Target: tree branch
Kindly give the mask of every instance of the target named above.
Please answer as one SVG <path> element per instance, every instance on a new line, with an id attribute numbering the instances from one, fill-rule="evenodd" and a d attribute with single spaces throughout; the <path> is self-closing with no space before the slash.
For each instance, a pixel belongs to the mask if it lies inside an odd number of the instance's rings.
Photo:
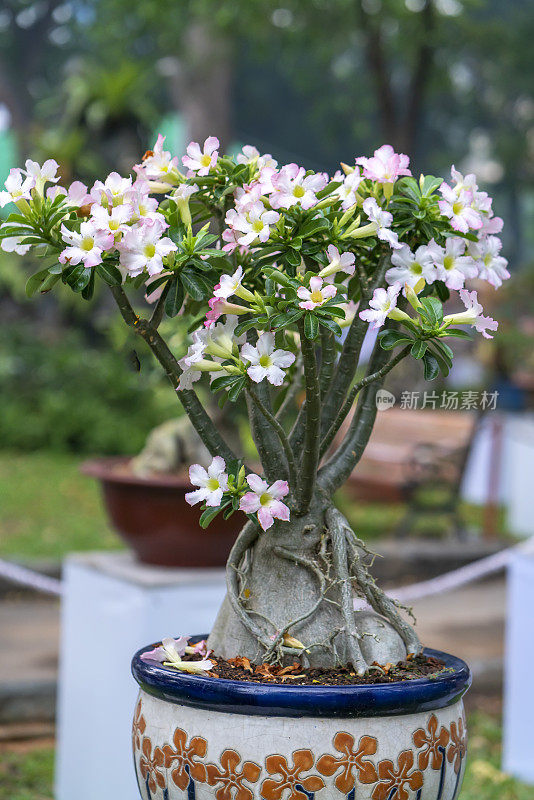
<path id="1" fill-rule="evenodd" d="M 324 402 L 322 414 L 322 433 L 324 437 L 339 412 L 344 399 L 353 381 L 357 370 L 361 349 L 368 327 L 368 323 L 360 318 L 359 312 L 369 308 L 369 301 L 372 297 L 375 289 L 383 283 L 385 273 L 390 265 L 390 253 L 388 252 L 382 255 L 374 275 L 371 279 L 363 277 L 361 282 L 362 301 L 347 334 L 334 376 Z"/>
<path id="2" fill-rule="evenodd" d="M 289 478 L 289 482 L 292 489 L 296 491 L 296 468 L 294 456 L 290 444 L 283 427 L 273 414 L 264 405 L 253 388 L 250 386 L 246 388 L 251 398 L 267 421 L 276 432 L 284 451 L 287 463 Z"/>
<path id="3" fill-rule="evenodd" d="M 319 470 L 318 484 L 330 497 L 346 481 L 361 457 L 369 440 L 377 413 L 376 396 L 384 381 L 384 376 L 373 381 L 361 391 L 358 405 L 347 434 L 342 444 L 327 463 Z M 370 374 L 381 371 L 387 361 L 388 353 L 382 349 L 377 341 L 371 359 L 368 372 Z M 388 326 L 395 328 L 395 324 Z"/>
<path id="4" fill-rule="evenodd" d="M 125 322 L 141 336 L 163 368 L 195 429 L 212 456 L 220 456 L 227 461 L 236 460 L 237 456 L 223 439 L 193 390 L 179 390 L 179 378 L 181 374 L 181 368 L 164 340 L 148 321 L 139 317 L 132 307 L 122 287 L 118 286 L 110 286 L 111 291 Z"/>
<path id="5" fill-rule="evenodd" d="M 322 441 L 320 453 L 322 457 L 330 446 L 341 426 L 347 416 L 358 393 L 367 386 L 375 381 L 385 377 L 403 358 L 407 356 L 410 350 L 410 346 L 406 346 L 403 350 L 399 351 L 393 358 L 378 370 L 366 376 L 360 381 L 353 386 L 340 412 Z"/>
<path id="6" fill-rule="evenodd" d="M 299 484 L 299 513 L 306 513 L 314 493 L 319 459 L 321 408 L 321 397 L 315 352 L 313 342 L 307 339 L 304 333 L 304 323 L 302 318 L 299 322 L 299 328 L 303 361 L 306 392 L 306 416 L 304 442 L 301 465 L 301 472 Z"/>

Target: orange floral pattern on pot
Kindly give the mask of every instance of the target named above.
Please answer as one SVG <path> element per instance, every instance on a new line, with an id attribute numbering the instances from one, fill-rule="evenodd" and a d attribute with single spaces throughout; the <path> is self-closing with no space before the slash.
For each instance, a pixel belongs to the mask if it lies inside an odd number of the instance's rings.
<path id="1" fill-rule="evenodd" d="M 137 704 L 134 716 L 132 731 L 132 740 L 134 749 L 138 751 L 141 747 L 141 740 L 146 729 L 146 722 L 142 712 L 142 700 L 140 699 Z"/>
<path id="2" fill-rule="evenodd" d="M 395 800 L 408 800 L 409 796 L 406 786 L 415 791 L 423 787 L 423 775 L 421 771 L 417 769 L 413 770 L 414 764 L 414 755 L 412 750 L 404 750 L 398 757 L 397 768 L 391 760 L 383 760 L 379 762 L 378 769 L 378 774 L 380 781 L 373 790 L 372 795 L 373 800 L 388 800 L 391 794 L 393 789 L 396 789 Z"/>
<path id="3" fill-rule="evenodd" d="M 418 766 L 420 770 L 425 770 L 429 764 L 433 770 L 439 770 L 442 766 L 445 753 L 445 749 L 449 741 L 450 737 L 449 731 L 443 725 L 438 735 L 438 720 L 435 714 L 432 714 L 428 722 L 427 729 L 421 728 L 415 731 L 413 735 L 413 741 L 416 747 L 422 749 L 418 756 Z"/>
<path id="4" fill-rule="evenodd" d="M 197 757 L 202 758 L 207 754 L 207 743 L 206 739 L 196 736 L 190 739 L 189 745 L 187 745 L 187 733 L 178 727 L 173 734 L 173 746 L 169 744 L 164 745 L 163 750 L 165 763 L 165 767 L 171 769 L 171 777 L 173 781 L 180 789 L 185 790 L 189 783 L 190 779 L 203 783 L 206 781 L 206 768 L 204 764 L 196 760 Z"/>
<path id="5" fill-rule="evenodd" d="M 261 785 L 261 794 L 264 800 L 281 800 L 282 796 L 286 800 L 308 800 L 306 792 L 316 792 L 325 787 L 324 781 L 318 775 L 303 776 L 302 773 L 309 772 L 313 767 L 315 759 L 311 749 L 302 749 L 294 752 L 293 757 L 294 766 L 290 767 L 285 756 L 279 755 L 269 755 L 265 760 L 266 771 L 271 775 L 279 775 L 279 779 L 269 778 L 265 779 Z"/>
<path id="6" fill-rule="evenodd" d="M 215 764 L 206 764 L 207 781 L 209 785 L 214 786 L 221 784 L 215 793 L 217 800 L 252 800 L 253 792 L 244 782 L 254 783 L 258 781 L 261 771 L 261 767 L 253 761 L 245 761 L 241 769 L 238 768 L 242 757 L 234 750 L 228 749 L 221 754 L 220 761 L 220 767 Z"/>
<path id="7" fill-rule="evenodd" d="M 149 737 L 145 737 L 142 741 L 142 752 L 140 760 L 140 771 L 144 780 L 148 782 L 148 786 L 153 794 L 157 787 L 166 788 L 166 780 L 164 772 L 160 769 L 164 766 L 165 758 L 161 747 L 156 747 L 152 754 L 152 743 Z"/>
<path id="8" fill-rule="evenodd" d="M 369 736 L 362 736 L 356 748 L 354 736 L 345 732 L 340 732 L 335 735 L 333 742 L 335 749 L 342 754 L 338 757 L 328 754 L 321 755 L 317 763 L 317 769 L 321 774 L 330 777 L 340 770 L 342 771 L 335 778 L 334 784 L 340 792 L 347 794 L 355 787 L 356 777 L 361 784 L 368 784 L 376 782 L 378 777 L 375 764 L 364 756 L 374 755 L 377 750 L 377 738 Z"/>
<path id="9" fill-rule="evenodd" d="M 458 775 L 463 759 L 465 758 L 467 747 L 467 741 L 464 720 L 460 717 L 457 724 L 453 721 L 450 728 L 450 742 L 447 754 L 447 758 L 450 764 L 454 763 L 454 771 Z"/>

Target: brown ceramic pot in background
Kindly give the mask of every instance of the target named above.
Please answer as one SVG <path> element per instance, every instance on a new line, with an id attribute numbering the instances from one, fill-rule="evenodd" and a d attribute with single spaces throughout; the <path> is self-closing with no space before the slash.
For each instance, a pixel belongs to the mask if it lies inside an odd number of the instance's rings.
<path id="1" fill-rule="evenodd" d="M 214 519 L 206 530 L 199 527 L 200 507 L 187 505 L 185 494 L 193 489 L 187 475 L 157 475 L 146 478 L 136 476 L 128 471 L 129 458 L 100 458 L 84 462 L 81 468 L 84 474 L 98 479 L 102 486 L 106 510 L 113 526 L 142 563 L 171 567 L 223 567 L 236 537 L 246 518 L 241 512 L 236 512 L 226 521 L 221 514 Z"/>

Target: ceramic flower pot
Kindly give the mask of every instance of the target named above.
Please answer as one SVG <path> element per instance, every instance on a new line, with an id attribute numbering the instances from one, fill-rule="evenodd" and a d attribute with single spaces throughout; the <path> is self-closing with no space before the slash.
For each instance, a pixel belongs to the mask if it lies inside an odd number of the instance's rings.
<path id="1" fill-rule="evenodd" d="M 394 684 L 352 686 L 301 686 L 262 684 L 186 675 L 140 660 L 139 655 L 150 648 L 143 648 L 133 659 L 132 670 L 140 688 L 133 724 L 134 762 L 142 800 L 214 800 L 396 800 L 456 800 L 460 790 L 466 758 L 466 731 L 462 697 L 470 684 L 470 671 L 462 660 L 431 649 L 426 652 L 443 660 L 447 669 L 438 675 Z"/>
<path id="2" fill-rule="evenodd" d="M 99 480 L 102 488 L 105 507 L 113 527 L 126 542 L 141 563 L 161 566 L 197 568 L 224 567 L 232 546 L 245 518 L 240 512 L 226 520 L 220 514 L 204 532 L 200 529 L 198 523 L 200 511 L 186 502 L 185 495 L 192 487 L 187 475 L 157 475 L 149 477 L 138 477 L 128 470 L 129 458 L 100 458 L 85 462 L 82 466 L 83 473 Z"/>

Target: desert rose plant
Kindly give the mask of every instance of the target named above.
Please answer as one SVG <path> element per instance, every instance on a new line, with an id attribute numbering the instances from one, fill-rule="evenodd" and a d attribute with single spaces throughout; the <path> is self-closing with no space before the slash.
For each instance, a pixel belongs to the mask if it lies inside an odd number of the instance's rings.
<path id="1" fill-rule="evenodd" d="M 23 254 L 31 248 L 45 259 L 43 269 L 28 280 L 28 294 L 50 291 L 60 280 L 88 301 L 98 280 L 108 285 L 124 320 L 149 346 L 214 460 L 208 468 L 191 465 L 189 503 L 200 504 L 203 528 L 219 513 L 243 512 L 249 517 L 234 545 L 227 566 L 227 594 L 207 644 L 216 655 L 276 663 L 299 657 L 305 666 L 332 667 L 350 664 L 362 676 L 373 662 L 385 663 L 422 650 L 418 637 L 397 606 L 375 583 L 370 573 L 370 554 L 331 499 L 360 461 L 377 416 L 376 395 L 388 373 L 405 358 L 419 359 L 427 381 L 448 373 L 454 356 L 448 341 L 469 336 L 466 325 L 490 338 L 498 323 L 484 315 L 476 293 L 465 288 L 470 278 L 484 279 L 497 288 L 508 275 L 498 237 L 503 221 L 493 214 L 491 197 L 477 188 L 475 176 L 452 170 L 449 184 L 434 176 L 411 177 L 408 158 L 384 144 L 371 158 L 360 157 L 330 177 L 293 164 L 283 166 L 248 145 L 234 158 L 220 155 L 217 138 L 190 144 L 181 162 L 165 150 L 162 136 L 127 178 L 113 172 L 90 189 L 77 181 L 67 189 L 58 184 L 57 163 L 27 161 L 24 169 L 11 169 L 0 204 L 17 206 L 0 229 L 3 249 Z M 261 469 L 249 470 L 214 425 L 195 391 L 201 380 L 224 404 L 244 397 Z M 161 321 L 181 314 L 188 320 L 191 339 L 180 354 L 161 335 Z M 184 640 L 166 640 L 152 657 L 179 669 L 187 644 Z M 380 329 L 368 364 L 358 364 L 364 338 L 370 329 Z M 444 315 L 443 304 L 457 290 L 459 311 Z M 375 612 L 353 610 L 355 594 Z M 211 667 L 204 646 L 198 671 Z"/>

